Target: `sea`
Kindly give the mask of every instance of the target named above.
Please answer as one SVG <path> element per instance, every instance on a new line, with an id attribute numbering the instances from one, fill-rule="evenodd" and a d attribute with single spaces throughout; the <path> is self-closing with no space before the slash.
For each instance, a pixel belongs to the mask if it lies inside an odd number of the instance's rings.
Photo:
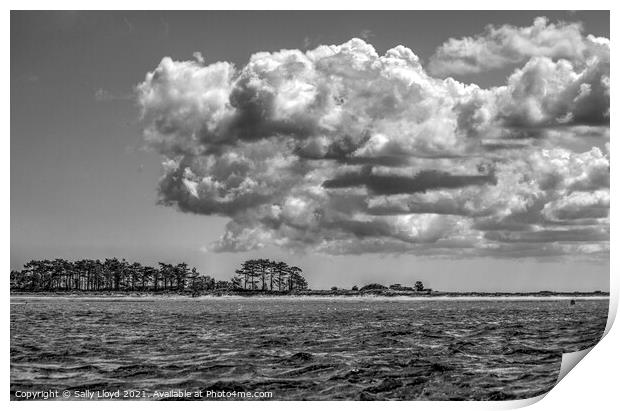
<path id="1" fill-rule="evenodd" d="M 451 299 L 346 297 L 288 298 L 279 297 L 111 298 L 12 297 L 10 313 L 10 391 L 12 400 L 39 399 L 47 392 L 47 399 L 68 400 L 406 400 L 506 400 L 531 398 L 548 392 L 556 383 L 563 353 L 586 349 L 598 343 L 605 329 L 609 299 L 577 299 L 573 306 L 568 299 Z"/>

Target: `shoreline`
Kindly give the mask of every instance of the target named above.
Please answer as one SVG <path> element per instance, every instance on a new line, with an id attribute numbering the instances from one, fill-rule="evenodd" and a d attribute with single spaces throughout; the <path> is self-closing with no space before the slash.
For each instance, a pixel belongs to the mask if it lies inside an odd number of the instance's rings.
<path id="1" fill-rule="evenodd" d="M 11 304 L 15 300 L 67 300 L 100 301 L 109 300 L 132 301 L 160 301 L 164 300 L 187 301 L 195 301 L 219 299 L 283 300 L 327 300 L 331 299 L 344 300 L 400 300 L 439 301 L 455 300 L 466 301 L 499 301 L 503 300 L 516 301 L 520 300 L 524 301 L 531 300 L 539 301 L 546 300 L 606 300 L 610 298 L 609 293 L 597 292 L 570 292 L 504 293 L 494 293 L 472 292 L 465 293 L 447 292 L 420 293 L 412 292 L 388 292 L 384 291 L 368 292 L 343 291 L 339 292 L 327 291 L 311 291 L 285 294 L 264 292 L 232 292 L 218 292 L 204 293 L 198 296 L 193 296 L 188 293 L 119 292 L 14 292 L 10 294 Z"/>

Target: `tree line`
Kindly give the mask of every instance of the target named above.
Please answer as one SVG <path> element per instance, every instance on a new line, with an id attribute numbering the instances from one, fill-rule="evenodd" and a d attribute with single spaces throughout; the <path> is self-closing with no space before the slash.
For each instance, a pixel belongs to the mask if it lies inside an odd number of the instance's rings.
<path id="1" fill-rule="evenodd" d="M 307 289 L 307 283 L 301 274 L 302 270 L 297 267 L 290 267 L 285 263 L 263 259 L 245 261 L 231 281 L 218 281 L 213 277 L 199 273 L 195 267 L 190 268 L 187 263 L 170 264 L 159 262 L 157 267 L 143 265 L 137 262 L 128 263 L 125 259 L 109 258 L 102 260 L 85 259 L 73 261 L 57 258 L 53 260 L 32 260 L 25 264 L 22 270 L 10 272 L 10 286 L 12 290 L 37 292 L 42 291 L 106 291 L 191 292 L 196 295 L 203 291 L 218 290 L 271 290 L 288 291 Z"/>
<path id="2" fill-rule="evenodd" d="M 295 266 L 290 266 L 284 262 L 265 259 L 253 259 L 245 261 L 242 265 L 241 268 L 235 271 L 236 275 L 232 281 L 235 287 L 246 290 L 279 291 L 287 291 L 304 290 L 309 287 L 305 279 L 301 274 L 303 269 Z"/>
<path id="3" fill-rule="evenodd" d="M 11 288 L 16 290 L 35 291 L 182 291 L 189 287 L 194 288 L 216 288 L 217 282 L 208 275 L 202 275 L 194 268 L 190 268 L 186 263 L 172 264 L 158 262 L 158 267 L 146 266 L 136 262 L 130 263 L 123 259 L 109 258 L 102 261 L 98 260 L 84 259 L 76 261 L 70 261 L 62 259 L 46 260 L 32 260 L 25 264 L 22 271 L 11 271 Z"/>

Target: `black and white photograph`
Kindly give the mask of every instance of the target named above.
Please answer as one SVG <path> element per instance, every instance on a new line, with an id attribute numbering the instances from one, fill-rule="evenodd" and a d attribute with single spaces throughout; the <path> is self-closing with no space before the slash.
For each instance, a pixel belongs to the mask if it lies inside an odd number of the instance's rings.
<path id="1" fill-rule="evenodd" d="M 610 18 L 609 10 L 275 10 L 61 11 L 11 10 L 10 15 L 10 282 L 10 361 L 10 401 L 513 401 L 546 396 L 564 374 L 563 356 L 593 348 L 603 337 L 610 313 Z"/>

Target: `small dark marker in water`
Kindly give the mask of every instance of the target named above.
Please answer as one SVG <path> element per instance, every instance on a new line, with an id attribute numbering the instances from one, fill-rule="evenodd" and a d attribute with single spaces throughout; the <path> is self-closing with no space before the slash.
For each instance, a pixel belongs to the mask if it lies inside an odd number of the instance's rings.
<path id="1" fill-rule="evenodd" d="M 574 299 L 571 299 L 570 304 L 571 305 L 575 305 L 575 303 L 576 303 Z"/>

